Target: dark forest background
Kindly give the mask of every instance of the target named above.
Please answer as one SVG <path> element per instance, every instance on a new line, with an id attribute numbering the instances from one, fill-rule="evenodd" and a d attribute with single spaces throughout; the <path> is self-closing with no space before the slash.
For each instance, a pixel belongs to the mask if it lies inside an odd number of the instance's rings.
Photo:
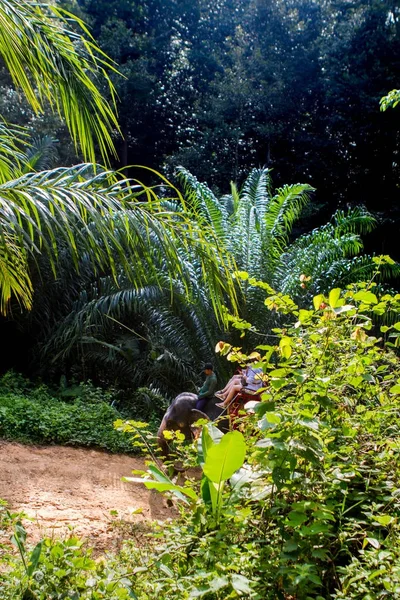
<path id="1" fill-rule="evenodd" d="M 166 171 L 171 176 L 175 166 L 181 164 L 221 193 L 227 192 L 230 180 L 240 183 L 252 167 L 270 166 L 276 186 L 296 182 L 309 183 L 316 188 L 315 204 L 323 209 L 315 220 L 318 224 L 337 207 L 362 203 L 382 217 L 382 225 L 367 244 L 376 252 L 388 252 L 400 258 L 396 237 L 399 227 L 399 187 L 400 110 L 379 112 L 379 100 L 389 90 L 398 87 L 400 79 L 400 13 L 395 1 L 225 0 L 211 1 L 203 0 L 79 0 L 82 17 L 89 21 L 94 36 L 104 50 L 115 60 L 126 79 L 115 77 L 119 98 L 119 117 L 124 139 L 118 143 L 121 165 L 142 164 Z M 314 224 L 310 214 L 305 229 Z"/>
<path id="2" fill-rule="evenodd" d="M 142 165 L 160 171 L 173 181 L 176 166 L 182 165 L 219 195 L 229 192 L 231 180 L 240 186 L 253 167 L 271 168 L 274 187 L 300 182 L 315 187 L 311 202 L 291 233 L 292 238 L 327 222 L 336 209 L 365 205 L 378 219 L 378 227 L 364 238 L 366 252 L 390 254 L 394 259 L 400 259 L 398 239 L 400 220 L 399 188 L 400 180 L 400 107 L 382 112 L 379 104 L 381 97 L 400 85 L 400 10 L 395 0 L 67 0 L 59 4 L 84 20 L 103 51 L 114 60 L 120 74 L 110 74 L 118 92 L 118 117 L 123 137 L 114 133 L 118 157 L 113 160 L 113 168 L 126 168 L 126 174 L 135 175 L 132 165 Z M 21 95 L 15 91 L 4 68 L 0 72 L 0 113 L 10 122 L 27 126 L 41 153 L 41 169 L 80 162 L 63 123 L 49 111 L 37 117 Z M 28 350 L 35 355 L 38 332 L 42 332 L 43 319 L 32 328 L 29 322 L 2 319 L 1 330 L 10 350 L 2 368 L 26 368 Z M 41 296 L 47 299 L 47 287 Z"/>
<path id="3" fill-rule="evenodd" d="M 267 166 L 272 168 L 275 185 L 298 182 L 309 183 L 316 188 L 313 208 L 303 225 L 305 230 L 324 221 L 338 206 L 364 204 L 381 218 L 381 225 L 367 244 L 367 249 L 399 256 L 396 237 L 399 227 L 398 188 L 399 184 L 400 110 L 379 111 L 379 99 L 400 84 L 400 13 L 395 1 L 383 0 L 352 1 L 346 0 L 139 0 L 79 0 L 63 2 L 63 6 L 89 23 L 92 34 L 101 47 L 116 63 L 122 76 L 113 75 L 118 94 L 119 120 L 124 139 L 116 139 L 119 157 L 116 167 L 139 164 L 162 170 L 171 178 L 176 165 L 183 165 L 219 193 L 227 193 L 231 179 L 240 184 L 252 167 Z M 62 164 L 77 162 L 68 138 L 51 115 L 38 120 L 27 107 L 21 112 L 21 101 L 9 87 L 3 73 L 1 109 L 13 121 L 30 125 L 35 133 L 48 133 L 59 139 L 58 154 Z"/>

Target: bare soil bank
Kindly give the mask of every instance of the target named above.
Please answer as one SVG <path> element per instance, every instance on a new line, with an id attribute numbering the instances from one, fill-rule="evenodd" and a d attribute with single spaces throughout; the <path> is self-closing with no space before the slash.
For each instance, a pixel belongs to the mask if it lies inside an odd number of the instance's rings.
<path id="1" fill-rule="evenodd" d="M 95 450 L 54 446 L 38 447 L 0 441 L 0 498 L 6 500 L 12 512 L 23 511 L 34 520 L 24 522 L 32 542 L 49 535 L 59 537 L 69 533 L 71 526 L 78 536 L 86 538 L 97 551 L 118 549 L 123 538 L 132 535 L 140 538 L 149 520 L 163 520 L 174 515 L 174 511 L 168 507 L 164 498 L 156 492 L 150 492 L 143 485 L 121 482 L 122 477 L 131 475 L 132 470 L 145 468 L 143 459 L 120 455 L 114 455 Z M 110 511 L 117 511 L 117 515 L 112 515 Z"/>

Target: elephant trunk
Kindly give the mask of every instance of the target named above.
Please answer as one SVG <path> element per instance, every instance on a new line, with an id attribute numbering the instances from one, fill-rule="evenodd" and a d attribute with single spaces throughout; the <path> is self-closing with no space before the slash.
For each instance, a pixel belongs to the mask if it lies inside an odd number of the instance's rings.
<path id="1" fill-rule="evenodd" d="M 172 429 L 166 418 L 164 417 L 158 430 L 157 435 L 157 441 L 161 451 L 162 457 L 167 460 L 169 453 L 169 447 L 168 442 L 164 436 L 164 431 Z"/>

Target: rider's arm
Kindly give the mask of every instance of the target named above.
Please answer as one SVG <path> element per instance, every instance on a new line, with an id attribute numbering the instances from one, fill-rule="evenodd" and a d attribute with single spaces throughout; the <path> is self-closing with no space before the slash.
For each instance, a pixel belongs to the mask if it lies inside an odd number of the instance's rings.
<path id="1" fill-rule="evenodd" d="M 214 394 L 216 390 L 217 386 L 217 380 L 215 376 L 210 375 L 206 379 L 203 385 L 200 389 L 198 393 L 198 397 L 199 399 L 207 397 L 212 397 Z"/>

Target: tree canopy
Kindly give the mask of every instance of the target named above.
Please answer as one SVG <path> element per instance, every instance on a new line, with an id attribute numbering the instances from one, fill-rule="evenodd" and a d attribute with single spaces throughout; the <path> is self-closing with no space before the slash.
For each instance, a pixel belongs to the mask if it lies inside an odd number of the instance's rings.
<path id="1" fill-rule="evenodd" d="M 331 212 L 343 203 L 366 203 L 369 209 L 385 210 L 389 218 L 396 215 L 396 204 L 393 200 L 399 176 L 397 156 L 398 148 L 399 111 L 379 112 L 379 99 L 398 84 L 400 45 L 399 9 L 391 1 L 333 1 L 295 0 L 263 3 L 234 0 L 184 2 L 151 0 L 98 2 L 94 0 L 80 0 L 79 5 L 87 14 L 98 42 L 119 64 L 127 80 L 116 83 L 120 97 L 120 122 L 126 141 L 117 147 L 122 164 L 142 163 L 159 166 L 164 162 L 172 168 L 181 164 L 222 193 L 229 178 L 239 185 L 252 167 L 273 167 L 277 186 L 292 181 L 304 181 L 317 189 L 316 199 L 321 204 L 329 203 Z"/>

